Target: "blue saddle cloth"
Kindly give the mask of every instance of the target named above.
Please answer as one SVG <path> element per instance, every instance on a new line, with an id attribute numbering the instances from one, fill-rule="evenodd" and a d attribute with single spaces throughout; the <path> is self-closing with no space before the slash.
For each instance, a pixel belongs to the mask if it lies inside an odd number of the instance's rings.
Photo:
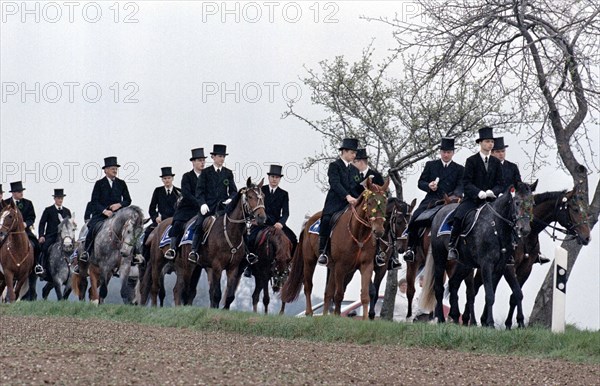
<path id="1" fill-rule="evenodd" d="M 180 246 L 187 244 L 192 244 L 195 228 L 195 222 L 191 222 L 186 228 L 183 236 L 181 241 L 179 245 Z"/>
<path id="2" fill-rule="evenodd" d="M 318 235 L 319 234 L 320 226 L 321 219 L 319 219 L 311 225 L 309 229 L 309 233 L 316 234 Z"/>
<path id="3" fill-rule="evenodd" d="M 165 230 L 160 240 L 159 247 L 161 248 L 165 246 L 170 245 L 170 241 L 169 232 L 172 226 L 173 225 L 169 225 Z"/>
<path id="4" fill-rule="evenodd" d="M 453 215 L 455 211 L 454 209 L 447 214 L 442 223 L 438 231 L 437 236 L 447 235 L 451 234 L 452 227 L 449 223 L 449 222 Z"/>

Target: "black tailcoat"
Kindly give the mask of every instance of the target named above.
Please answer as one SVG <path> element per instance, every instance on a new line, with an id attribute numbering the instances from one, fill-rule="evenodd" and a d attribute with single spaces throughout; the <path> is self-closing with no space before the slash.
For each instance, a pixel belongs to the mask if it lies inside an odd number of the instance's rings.
<path id="1" fill-rule="evenodd" d="M 359 172 L 357 168 L 350 163 L 347 168 L 342 159 L 338 159 L 330 164 L 328 170 L 328 177 L 330 188 L 327 194 L 323 210 L 323 214 L 332 214 L 345 208 L 348 204 L 346 197 L 349 194 L 356 198 L 360 189 L 360 181 Z"/>
<path id="2" fill-rule="evenodd" d="M 149 213 L 153 223 L 156 223 L 156 219 L 160 214 L 162 221 L 173 216 L 175 212 L 175 207 L 178 198 L 181 194 L 181 190 L 174 186 L 171 189 L 171 194 L 167 195 L 166 189 L 163 185 L 154 189 L 149 209 Z"/>
<path id="3" fill-rule="evenodd" d="M 196 187 L 196 198 L 199 208 L 204 204 L 208 205 L 211 214 L 215 214 L 219 208 L 220 203 L 234 197 L 237 193 L 237 189 L 234 180 L 233 172 L 229 168 L 222 167 L 220 173 L 217 172 L 213 165 L 203 170 Z"/>
<path id="4" fill-rule="evenodd" d="M 517 183 L 522 182 L 520 172 L 518 166 L 515 164 L 506 160 L 502 164 L 502 168 L 504 179 L 504 191 L 511 185 L 515 187 Z"/>

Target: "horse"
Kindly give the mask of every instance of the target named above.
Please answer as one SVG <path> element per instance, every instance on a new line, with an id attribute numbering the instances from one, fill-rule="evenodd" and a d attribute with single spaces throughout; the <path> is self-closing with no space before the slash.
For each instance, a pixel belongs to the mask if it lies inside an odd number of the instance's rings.
<path id="1" fill-rule="evenodd" d="M 375 307 L 379 297 L 378 295 L 381 283 L 386 274 L 389 261 L 394 254 L 400 254 L 404 252 L 405 246 L 401 241 L 404 232 L 408 224 L 412 211 L 416 205 L 416 199 L 413 199 L 410 205 L 395 197 L 391 197 L 387 199 L 386 212 L 386 220 L 384 226 L 385 231 L 384 235 L 380 241 L 380 249 L 385 255 L 386 264 L 374 267 L 374 278 L 371 284 L 370 289 L 369 319 L 373 320 L 375 317 Z"/>
<path id="2" fill-rule="evenodd" d="M 209 293 L 211 308 L 218 308 L 221 301 L 222 294 L 220 281 L 223 270 L 227 271 L 227 287 L 225 297 L 224 309 L 228 309 L 235 298 L 235 292 L 240 278 L 238 274 L 240 263 L 245 257 L 244 233 L 250 226 L 252 219 L 256 220 L 257 225 L 263 225 L 266 219 L 264 203 L 264 196 L 261 190 L 263 183 L 262 179 L 257 186 L 248 178 L 246 185 L 234 196 L 225 213 L 215 218 L 211 217 L 204 220 L 203 227 L 208 228 L 205 234 L 205 242 L 201 247 L 200 257 L 198 261 L 199 266 L 209 270 Z"/>
<path id="3" fill-rule="evenodd" d="M 468 213 L 464 220 L 466 235 L 458 243 L 460 263 L 455 265 L 453 274 L 449 275 L 450 309 L 449 316 L 458 323 L 459 314 L 457 293 L 461 282 L 473 273 L 473 268 L 479 268 L 482 272 L 486 298 L 485 304 L 486 314 L 485 326 L 494 327 L 493 308 L 496 286 L 505 270 L 507 255 L 511 248 L 514 231 L 518 237 L 525 237 L 529 234 L 533 207 L 533 200 L 530 186 L 524 183 L 517 183 L 515 187 L 510 187 L 492 203 L 487 202 L 480 206 L 478 211 Z M 432 224 L 431 253 L 428 254 L 422 299 L 431 299 L 431 280 L 434 275 L 435 296 L 436 300 L 435 315 L 440 323 L 445 321 L 442 305 L 444 277 L 447 261 L 448 235 L 438 235 L 438 231 L 446 218 L 457 204 L 451 204 L 441 209 L 435 216 Z M 463 324 L 468 323 L 475 297 L 470 279 L 471 289 L 467 284 L 467 305 L 463 314 Z M 518 295 L 521 290 L 515 283 L 511 283 L 512 292 Z M 432 261 L 435 269 L 428 269 L 427 264 L 431 267 Z M 514 198 L 512 193 L 514 188 Z"/>
<path id="4" fill-rule="evenodd" d="M 534 195 L 533 221 L 531 227 L 531 231 L 528 236 L 520 241 L 515 250 L 515 265 L 506 267 L 505 277 L 508 281 L 507 275 L 515 275 L 521 289 L 527 280 L 540 253 L 539 234 L 549 226 L 553 229 L 551 237 L 556 240 L 555 231 L 562 232 L 568 237 L 575 240 L 582 245 L 587 245 L 590 240 L 590 230 L 587 215 L 583 204 L 584 198 L 579 194 L 576 186 L 570 191 L 562 191 L 548 192 Z M 524 327 L 524 319 L 522 308 L 518 308 L 519 303 L 514 294 L 511 294 L 509 311 L 505 323 L 507 329 L 511 329 L 515 308 L 517 309 L 517 323 L 518 327 Z M 475 278 L 475 294 L 482 283 L 481 275 L 479 271 Z M 552 224 L 556 222 L 566 229 L 563 229 Z"/>
<path id="5" fill-rule="evenodd" d="M 75 259 L 83 253 L 85 249 L 85 239 L 88 231 L 87 223 L 84 223 L 79 233 L 79 235 L 75 244 L 74 252 L 71 257 L 73 264 L 77 263 L 79 267 L 79 274 L 75 274 L 71 275 L 71 281 L 70 286 L 74 295 L 81 301 L 85 301 L 85 295 L 89 285 L 87 277 L 87 271 L 88 263 L 79 261 L 75 262 Z"/>
<path id="6" fill-rule="evenodd" d="M 289 264 L 291 260 L 292 244 L 283 231 L 273 226 L 268 226 L 259 232 L 256 239 L 256 253 L 259 258 L 255 264 L 249 266 L 255 279 L 255 287 L 252 297 L 253 310 L 256 314 L 260 293 L 263 292 L 263 297 L 264 313 L 268 315 L 268 306 L 270 301 L 269 292 L 269 281 L 272 280 L 272 288 L 274 293 L 279 292 L 288 275 Z M 279 314 L 283 314 L 285 309 L 285 303 L 282 302 Z M 242 261 L 238 275 L 242 272 L 245 264 Z"/>
<path id="7" fill-rule="evenodd" d="M 120 273 L 127 276 L 131 265 L 132 253 L 143 229 L 143 211 L 138 206 L 129 206 L 119 210 L 111 217 L 104 221 L 98 233 L 95 237 L 94 254 L 89 258 L 88 272 L 90 280 L 90 302 L 97 304 L 102 303 L 106 297 L 108 284 L 115 268 L 119 268 Z M 122 294 L 128 292 L 128 282 L 123 278 L 121 290 Z"/>
<path id="8" fill-rule="evenodd" d="M 77 227 L 76 223 L 71 217 L 67 216 L 58 225 L 58 240 L 48 248 L 47 267 L 48 265 L 47 278 L 47 282 L 42 290 L 42 296 L 45 301 L 53 287 L 58 300 L 67 299 L 71 291 L 70 277 L 71 273 L 69 258 L 73 254 L 75 247 L 75 234 Z"/>
<path id="9" fill-rule="evenodd" d="M 376 244 L 376 239 L 380 239 L 384 233 L 386 193 L 389 183 L 389 177 L 381 188 L 367 179 L 366 187 L 355 205 L 350 205 L 343 213 L 332 230 L 330 239 L 331 253 L 328 265 L 330 272 L 326 286 L 324 302 L 324 314 L 328 313 L 330 303 L 333 297 L 335 305 L 334 313 L 339 316 L 341 311 L 341 305 L 347 280 L 358 268 L 361 273 L 361 302 L 363 306 L 363 319 L 368 319 L 369 290 L 373 269 Z M 310 228 L 322 216 L 320 211 L 309 219 L 301 233 L 299 243 L 292 259 L 292 266 L 289 277 L 282 289 L 282 301 L 288 303 L 297 299 L 303 282 L 306 301 L 306 315 L 312 316 L 312 304 L 311 297 L 313 284 L 312 280 L 317 261 L 318 251 L 318 236 L 309 232 Z"/>
<path id="10" fill-rule="evenodd" d="M 7 301 L 11 303 L 15 301 L 20 294 L 23 286 L 28 280 L 29 275 L 32 271 L 34 263 L 34 248 L 26 233 L 23 217 L 13 201 L 11 200 L 9 204 L 3 205 L 0 209 L 0 277 L 0 295 L 7 287 Z"/>

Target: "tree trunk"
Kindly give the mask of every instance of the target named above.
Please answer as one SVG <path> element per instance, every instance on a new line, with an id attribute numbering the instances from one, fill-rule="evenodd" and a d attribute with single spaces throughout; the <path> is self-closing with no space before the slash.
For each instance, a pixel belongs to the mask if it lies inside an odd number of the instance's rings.
<path id="1" fill-rule="evenodd" d="M 397 292 L 398 282 L 398 270 L 392 270 L 387 272 L 386 287 L 383 304 L 381 312 L 381 318 L 385 320 L 392 320 L 394 309 L 395 297 Z"/>

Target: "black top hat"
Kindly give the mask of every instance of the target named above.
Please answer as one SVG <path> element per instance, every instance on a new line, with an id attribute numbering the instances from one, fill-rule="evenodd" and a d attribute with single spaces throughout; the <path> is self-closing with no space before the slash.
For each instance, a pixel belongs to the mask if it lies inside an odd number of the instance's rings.
<path id="1" fill-rule="evenodd" d="M 485 126 L 487 127 L 480 128 L 478 132 L 479 133 L 479 137 L 476 141 L 476 143 L 478 143 L 483 140 L 488 139 L 494 139 L 493 132 L 493 128 L 491 127 Z"/>
<path id="2" fill-rule="evenodd" d="M 229 154 L 227 153 L 226 152 L 226 145 L 220 144 L 214 144 L 213 147 L 213 151 L 209 154 L 214 155 L 222 155 L 226 156 Z"/>
<path id="3" fill-rule="evenodd" d="M 22 181 L 17 181 L 15 182 L 11 182 L 10 185 L 10 193 L 15 192 L 20 192 L 26 190 L 22 185 Z"/>
<path id="4" fill-rule="evenodd" d="M 160 175 L 161 179 L 163 177 L 174 176 L 176 175 L 172 173 L 172 168 L 170 167 L 162 167 L 161 170 L 161 177 Z"/>
<path id="5" fill-rule="evenodd" d="M 364 159 L 368 159 L 369 157 L 367 154 L 366 148 L 359 148 L 358 150 L 357 148 L 357 153 L 355 159 L 358 160 Z"/>
<path id="6" fill-rule="evenodd" d="M 54 189 L 54 192 L 53 197 L 64 197 L 67 195 L 65 194 L 64 193 L 64 189 Z"/>
<path id="7" fill-rule="evenodd" d="M 339 150 L 352 150 L 357 151 L 358 145 L 358 140 L 353 138 L 344 138 L 339 148 Z"/>
<path id="8" fill-rule="evenodd" d="M 103 169 L 109 167 L 114 167 L 112 166 L 120 167 L 120 166 L 117 162 L 117 157 L 113 156 L 108 157 L 104 158 L 104 162 L 106 164 L 101 168 Z"/>
<path id="9" fill-rule="evenodd" d="M 195 159 L 207 158 L 204 154 L 204 149 L 202 148 L 196 148 L 191 150 L 192 156 L 189 161 L 193 161 Z"/>
<path id="10" fill-rule="evenodd" d="M 272 175 L 281 177 L 284 175 L 280 173 L 282 172 L 282 166 L 278 165 L 270 165 L 270 168 L 268 173 L 266 174 L 268 175 Z"/>
<path id="11" fill-rule="evenodd" d="M 496 137 L 498 138 L 494 138 L 494 145 L 492 150 L 503 150 L 509 146 L 507 145 L 505 145 L 504 142 L 504 138 L 502 137 Z"/>
<path id="12" fill-rule="evenodd" d="M 455 150 L 455 140 L 454 138 L 442 137 L 441 139 L 441 143 L 440 150 L 444 150 L 447 151 L 451 150 Z"/>

